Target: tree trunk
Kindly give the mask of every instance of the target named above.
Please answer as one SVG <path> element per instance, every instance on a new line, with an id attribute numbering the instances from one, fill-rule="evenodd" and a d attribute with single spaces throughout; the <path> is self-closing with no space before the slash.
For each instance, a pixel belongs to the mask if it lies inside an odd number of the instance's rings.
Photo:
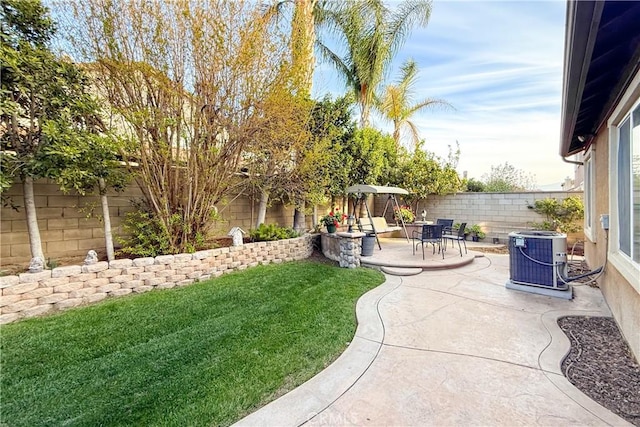
<path id="1" fill-rule="evenodd" d="M 370 110 L 370 105 L 368 100 L 367 91 L 368 89 L 366 85 L 362 85 L 360 89 L 360 101 L 361 113 L 360 128 L 363 129 L 369 126 Z"/>
<path id="2" fill-rule="evenodd" d="M 31 254 L 32 258 L 40 257 L 44 263 L 45 259 L 42 247 L 41 239 L 38 225 L 33 187 L 33 178 L 28 176 L 24 178 L 23 187 L 25 209 Z"/>
<path id="3" fill-rule="evenodd" d="M 315 228 L 315 225 L 319 223 L 318 209 L 317 205 L 314 204 L 313 209 L 313 225 Z"/>
<path id="4" fill-rule="evenodd" d="M 313 12 L 316 7 L 317 0 L 299 0 L 295 2 L 295 6 L 292 24 L 291 44 L 293 66 L 300 74 L 299 88 L 304 91 L 309 95 L 311 94 L 315 62 L 314 47 L 316 39 L 315 30 L 315 21 Z"/>
<path id="5" fill-rule="evenodd" d="M 105 241 L 106 250 L 107 256 L 107 260 L 110 262 L 115 259 L 113 241 L 109 210 L 106 184 L 103 178 L 99 178 L 99 187 L 102 209 L 104 225 Z"/>
<path id="6" fill-rule="evenodd" d="M 305 205 L 305 201 L 300 199 L 297 203 L 298 207 L 297 206 L 294 211 L 294 215 L 293 228 L 299 233 L 303 233 L 306 228 L 306 215 L 304 211 Z"/>
<path id="7" fill-rule="evenodd" d="M 266 218 L 266 213 L 267 205 L 269 197 L 269 192 L 265 190 L 261 192 L 261 194 L 258 211 L 256 223 L 256 228 L 261 224 L 265 222 Z"/>

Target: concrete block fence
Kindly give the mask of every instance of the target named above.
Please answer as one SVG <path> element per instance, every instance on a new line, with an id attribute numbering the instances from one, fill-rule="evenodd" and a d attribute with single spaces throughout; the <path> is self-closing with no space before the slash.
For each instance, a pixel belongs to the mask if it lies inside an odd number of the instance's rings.
<path id="1" fill-rule="evenodd" d="M 37 273 L 23 273 L 16 275 L 0 277 L 0 323 L 5 324 L 24 318 L 33 317 L 82 305 L 89 304 L 111 297 L 189 285 L 195 282 L 210 279 L 234 271 L 265 264 L 304 259 L 310 256 L 313 250 L 313 243 L 311 234 L 296 238 L 278 241 L 249 243 L 241 246 L 227 247 L 201 251 L 189 254 L 165 255 L 154 257 L 131 259 L 121 259 L 110 262 L 103 261 L 88 265 L 63 266 Z"/>
<path id="2" fill-rule="evenodd" d="M 486 234 L 486 241 L 491 242 L 494 237 L 502 243 L 508 242 L 508 234 L 513 231 L 520 231 L 531 229 L 534 222 L 542 222 L 545 218 L 528 207 L 538 200 L 549 198 L 561 200 L 571 196 L 582 198 L 583 192 L 550 191 L 552 192 L 489 193 L 459 193 L 454 195 L 436 196 L 430 196 L 425 200 L 420 202 L 418 212 L 426 208 L 428 220 L 435 220 L 439 218 L 447 218 L 452 219 L 457 223 L 466 222 L 468 226 L 478 224 Z M 381 215 L 385 205 L 386 197 L 382 196 L 375 199 L 372 214 Z M 391 209 L 387 213 L 387 221 L 391 224 L 393 213 Z M 582 235 L 577 238 L 583 239 Z"/>
<path id="3" fill-rule="evenodd" d="M 96 196 L 82 196 L 73 192 L 64 195 L 53 181 L 43 179 L 34 182 L 34 192 L 38 221 L 45 257 L 54 261 L 64 257 L 84 257 L 88 250 L 95 250 L 102 256 L 106 255 L 103 224 L 97 216 L 100 212 L 100 199 Z M 4 193 L 20 208 L 16 210 L 6 206 L 0 206 L 0 266 L 12 264 L 21 264 L 28 265 L 31 256 L 24 203 L 22 185 L 18 183 Z M 218 206 L 221 219 L 214 224 L 211 237 L 225 236 L 231 227 L 238 226 L 247 231 L 254 227 L 259 201 L 244 194 Z M 108 200 L 114 236 L 124 236 L 122 227 L 126 214 L 135 210 L 131 200 L 141 200 L 143 196 L 142 190 L 133 182 L 123 193 L 110 191 Z M 275 203 L 266 212 L 266 223 L 276 223 L 282 226 L 292 226 L 294 208 Z M 307 215 L 308 228 L 313 228 L 311 215 Z"/>

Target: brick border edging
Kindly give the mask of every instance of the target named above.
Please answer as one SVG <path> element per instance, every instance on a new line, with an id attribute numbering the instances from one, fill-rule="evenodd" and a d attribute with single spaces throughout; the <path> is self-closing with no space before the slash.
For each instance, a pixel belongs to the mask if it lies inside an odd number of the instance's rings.
<path id="1" fill-rule="evenodd" d="M 82 305 L 97 302 L 109 297 L 189 285 L 198 281 L 205 280 L 238 270 L 242 270 L 262 264 L 277 263 L 308 258 L 313 253 L 313 238 L 309 234 L 292 239 L 250 243 L 239 246 L 204 250 L 189 254 L 163 255 L 155 257 L 115 260 L 111 262 L 104 261 L 89 265 L 63 266 L 37 273 L 23 273 L 16 275 L 0 277 L 0 324 L 10 323 L 23 318 L 33 317 Z"/>

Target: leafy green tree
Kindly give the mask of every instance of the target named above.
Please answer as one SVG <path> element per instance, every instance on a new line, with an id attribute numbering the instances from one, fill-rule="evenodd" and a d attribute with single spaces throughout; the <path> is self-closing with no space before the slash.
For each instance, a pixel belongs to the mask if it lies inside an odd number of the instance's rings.
<path id="1" fill-rule="evenodd" d="M 428 108 L 441 107 L 451 107 L 451 105 L 445 101 L 437 99 L 427 99 L 417 102 L 413 102 L 413 98 L 418 70 L 416 63 L 412 60 L 408 60 L 401 68 L 400 77 L 396 84 L 386 86 L 383 91 L 377 106 L 384 118 L 393 123 L 394 127 L 393 136 L 397 150 L 401 143 L 401 133 L 403 129 L 409 131 L 413 145 L 416 146 L 420 140 L 417 128 L 411 119 L 415 114 Z"/>
<path id="2" fill-rule="evenodd" d="M 491 173 L 483 175 L 484 189 L 485 192 L 517 192 L 534 190 L 536 186 L 535 179 L 532 175 L 517 169 L 512 165 L 507 162 L 497 166 L 491 166 Z"/>
<path id="3" fill-rule="evenodd" d="M 8 188 L 16 177 L 23 182 L 24 202 L 32 257 L 45 260 L 37 222 L 35 199 L 33 193 L 33 180 L 40 178 L 50 178 L 56 180 L 64 191 L 73 188 L 82 193 L 89 188 L 99 185 L 103 193 L 112 173 L 112 162 L 116 154 L 116 149 L 109 138 L 103 134 L 104 127 L 99 114 L 99 106 L 89 91 L 89 81 L 81 69 L 70 61 L 56 58 L 47 46 L 55 32 L 55 25 L 48 15 L 48 10 L 37 0 L 0 0 L 2 24 L 0 60 L 2 80 L 0 103 L 0 139 L 2 152 L 11 154 L 2 157 L 2 188 Z M 105 219 L 108 226 L 108 214 Z"/>
<path id="4" fill-rule="evenodd" d="M 431 2 L 423 0 L 406 0 L 391 7 L 386 6 L 382 0 L 335 2 L 325 12 L 325 24 L 335 32 L 344 43 L 346 54 L 341 56 L 324 45 L 319 46 L 321 52 L 326 59 L 332 63 L 343 77 L 355 96 L 356 101 L 360 107 L 360 127 L 368 127 L 371 108 L 374 104 L 375 95 L 395 55 L 402 46 L 415 25 L 426 26 L 431 15 Z"/>
<path id="5" fill-rule="evenodd" d="M 348 186 L 359 184 L 388 185 L 390 179 L 384 172 L 391 169 L 396 160 L 396 154 L 394 142 L 391 136 L 373 128 L 368 127 L 364 128 L 357 128 L 354 132 L 352 138 L 345 140 L 343 150 L 335 156 L 336 172 L 342 169 L 344 180 L 340 180 L 340 186 L 336 185 L 332 186 L 332 196 L 346 196 L 345 190 Z M 365 205 L 360 205 L 361 210 Z M 359 215 L 363 215 L 362 210 Z"/>
<path id="6" fill-rule="evenodd" d="M 317 0 L 276 0 L 266 6 L 264 15 L 268 20 L 279 21 L 288 12 L 289 6 L 293 6 L 290 23 L 290 36 L 291 66 L 297 72 L 294 85 L 302 95 L 311 96 L 315 63 L 314 46 L 316 42 L 316 27 L 324 14 L 324 3 Z"/>
<path id="7" fill-rule="evenodd" d="M 401 155 L 397 165 L 387 174 L 392 177 L 392 184 L 408 190 L 409 195 L 402 197 L 408 202 L 414 205 L 415 212 L 419 211 L 419 202 L 426 199 L 431 194 L 453 194 L 460 190 L 461 182 L 453 164 L 438 157 L 434 154 L 423 149 L 423 143 L 419 143 L 411 154 L 405 153 Z"/>
<path id="8" fill-rule="evenodd" d="M 473 178 L 469 178 L 465 183 L 467 192 L 484 192 L 485 190 L 485 184 L 481 181 L 477 180 Z"/>
<path id="9" fill-rule="evenodd" d="M 268 19 L 279 20 L 285 13 L 286 6 L 293 5 L 293 11 L 290 23 L 291 32 L 290 33 L 291 69 L 293 85 L 293 91 L 300 96 L 307 97 L 311 96 L 314 69 L 315 65 L 314 46 L 316 39 L 316 16 L 323 14 L 322 4 L 315 0 L 298 0 L 294 2 L 287 0 L 279 0 L 266 7 L 265 15 Z M 300 191 L 283 190 L 288 198 L 292 200 L 295 207 L 294 214 L 294 228 L 300 231 L 304 229 L 306 220 L 305 206 L 309 198 L 313 198 L 313 194 L 306 194 Z M 312 179 L 315 174 L 311 168 L 305 168 L 305 163 L 317 162 L 322 156 L 322 147 L 315 147 L 311 144 L 306 143 L 304 149 L 296 153 L 296 160 L 299 165 L 298 171 L 302 173 L 301 180 L 305 175 Z M 302 180 L 295 188 L 299 190 L 304 187 Z M 309 190 L 313 193 L 317 186 Z M 265 201 L 263 196 L 261 202 Z M 313 143 L 313 139 L 308 142 Z"/>
<path id="10" fill-rule="evenodd" d="M 111 261 L 115 259 L 115 255 L 107 194 L 109 187 L 121 191 L 130 180 L 130 175 L 127 170 L 120 165 L 119 154 L 127 149 L 128 144 L 122 139 L 107 131 L 99 132 L 89 132 L 74 127 L 71 120 L 63 121 L 49 122 L 45 125 L 49 141 L 43 148 L 43 153 L 46 157 L 51 167 L 49 175 L 59 184 L 62 191 L 66 193 L 73 190 L 82 195 L 97 192 L 100 198 L 102 213 L 101 217 L 104 228 L 107 259 Z"/>
<path id="11" fill-rule="evenodd" d="M 348 97 L 340 97 L 334 100 L 328 95 L 321 100 L 315 101 L 312 109 L 309 130 L 313 138 L 308 148 L 311 155 L 306 157 L 305 167 L 301 169 L 300 181 L 305 187 L 306 199 L 313 207 L 314 214 L 313 223 L 318 224 L 318 217 L 315 205 L 327 202 L 327 196 L 338 196 L 343 194 L 349 180 L 349 172 L 352 159 L 346 148 L 353 137 L 355 126 L 351 113 L 352 103 Z M 333 199 L 330 204 L 334 205 Z"/>
<path id="12" fill-rule="evenodd" d="M 316 102 L 312 112 L 311 132 L 315 138 L 327 141 L 329 145 L 328 150 L 329 158 L 326 164 L 321 169 L 324 177 L 323 181 L 327 184 L 322 188 L 323 195 L 342 196 L 346 187 L 350 186 L 350 172 L 353 162 L 353 141 L 356 125 L 352 118 L 352 102 L 348 96 L 340 97 L 334 100 L 327 96 L 321 100 Z"/>
<path id="13" fill-rule="evenodd" d="M 392 137 L 376 129 L 368 128 L 357 128 L 352 139 L 346 149 L 352 160 L 349 170 L 349 179 L 347 185 L 362 184 L 361 183 L 386 185 L 389 181 L 383 174 L 395 160 L 395 145 Z"/>

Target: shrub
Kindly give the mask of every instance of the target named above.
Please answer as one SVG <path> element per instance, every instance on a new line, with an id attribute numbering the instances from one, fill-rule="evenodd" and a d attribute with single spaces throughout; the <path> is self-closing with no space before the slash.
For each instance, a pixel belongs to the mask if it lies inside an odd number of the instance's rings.
<path id="1" fill-rule="evenodd" d="M 412 223 L 415 219 L 415 215 L 411 207 L 406 205 L 398 207 L 394 207 L 394 212 L 393 217 L 396 222 L 400 222 L 401 217 L 405 223 Z"/>
<path id="2" fill-rule="evenodd" d="M 541 222 L 536 222 L 532 223 L 532 228 L 543 230 L 560 231 L 566 233 L 579 231 L 581 227 L 581 222 L 584 217 L 584 206 L 582 200 L 578 197 L 572 196 L 565 199 L 560 202 L 554 198 L 548 198 L 535 201 L 529 208 L 540 214 L 545 216 L 545 220 Z"/>
<path id="3" fill-rule="evenodd" d="M 117 252 L 120 254 L 144 257 L 153 257 L 164 254 L 172 253 L 169 236 L 160 223 L 158 219 L 153 217 L 150 213 L 139 210 L 127 213 L 122 225 L 124 231 L 129 237 L 118 237 L 117 240 L 124 246 Z"/>
<path id="4" fill-rule="evenodd" d="M 294 229 L 286 227 L 280 227 L 275 224 L 260 224 L 259 227 L 250 231 L 250 236 L 253 241 L 271 241 L 287 239 L 297 237 L 300 235 Z"/>

